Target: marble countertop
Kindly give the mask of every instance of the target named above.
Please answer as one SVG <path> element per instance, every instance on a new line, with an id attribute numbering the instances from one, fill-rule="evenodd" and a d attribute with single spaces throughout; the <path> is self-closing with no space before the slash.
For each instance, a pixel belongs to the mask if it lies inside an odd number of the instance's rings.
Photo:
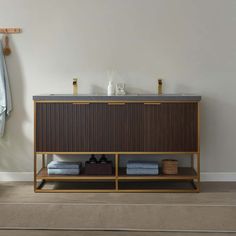
<path id="1" fill-rule="evenodd" d="M 192 94 L 165 94 L 161 95 L 153 94 L 130 94 L 119 96 L 96 95 L 90 94 L 80 94 L 76 95 L 68 94 L 46 94 L 44 95 L 37 95 L 33 96 L 33 100 L 38 101 L 199 101 L 201 100 L 201 96 Z"/>

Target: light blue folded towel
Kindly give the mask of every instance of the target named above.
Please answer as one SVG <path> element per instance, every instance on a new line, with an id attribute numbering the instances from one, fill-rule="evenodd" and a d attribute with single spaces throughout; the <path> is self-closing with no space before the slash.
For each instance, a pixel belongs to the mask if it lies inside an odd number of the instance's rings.
<path id="1" fill-rule="evenodd" d="M 158 163 L 154 161 L 128 161 L 127 164 L 127 168 L 134 169 L 138 168 L 139 169 L 153 169 L 158 168 Z"/>
<path id="2" fill-rule="evenodd" d="M 48 169 L 80 169 L 82 165 L 82 163 L 80 162 L 72 162 L 56 161 L 51 161 L 47 166 Z"/>
<path id="3" fill-rule="evenodd" d="M 78 168 L 76 169 L 48 169 L 48 174 L 51 175 L 79 175 L 80 171 Z"/>
<path id="4" fill-rule="evenodd" d="M 135 168 L 127 168 L 126 171 L 127 175 L 158 175 L 159 173 L 159 169 L 157 168 L 149 168 L 145 169 L 143 168 L 139 168 L 133 169 Z"/>

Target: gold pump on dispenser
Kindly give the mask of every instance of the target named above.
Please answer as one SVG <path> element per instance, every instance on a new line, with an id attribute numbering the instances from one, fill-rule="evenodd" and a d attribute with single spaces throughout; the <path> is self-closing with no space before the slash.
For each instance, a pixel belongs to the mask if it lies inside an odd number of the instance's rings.
<path id="1" fill-rule="evenodd" d="M 158 95 L 162 95 L 163 93 L 163 80 L 162 79 L 158 79 Z"/>
<path id="2" fill-rule="evenodd" d="M 78 80 L 79 79 L 75 78 L 73 80 L 73 95 L 78 95 Z"/>

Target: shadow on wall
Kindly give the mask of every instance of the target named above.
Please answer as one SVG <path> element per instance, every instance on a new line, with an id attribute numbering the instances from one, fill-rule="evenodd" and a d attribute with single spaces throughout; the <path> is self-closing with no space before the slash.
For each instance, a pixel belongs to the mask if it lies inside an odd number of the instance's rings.
<path id="1" fill-rule="evenodd" d="M 7 120 L 5 128 L 5 132 L 4 137 L 0 139 L 0 171 L 28 171 L 32 171 L 32 169 L 26 170 L 26 166 L 29 166 L 29 161 L 33 162 L 32 154 L 33 144 L 31 140 L 26 136 L 27 126 L 27 122 L 29 122 L 24 106 L 25 99 L 32 99 L 30 98 L 25 98 L 24 84 L 23 79 L 23 75 L 21 63 L 15 47 L 14 42 L 10 39 L 10 43 L 12 51 L 10 56 L 6 57 L 6 61 L 10 83 L 12 96 L 13 105 L 13 109 L 10 115 Z"/>
<path id="2" fill-rule="evenodd" d="M 102 94 L 106 94 L 107 93 L 106 89 L 100 86 L 96 85 L 92 85 L 92 94 L 98 94 L 98 95 Z"/>

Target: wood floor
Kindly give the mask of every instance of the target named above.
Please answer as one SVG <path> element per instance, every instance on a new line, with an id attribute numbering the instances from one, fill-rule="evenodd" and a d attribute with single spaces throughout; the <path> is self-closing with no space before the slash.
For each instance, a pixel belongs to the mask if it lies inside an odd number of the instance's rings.
<path id="1" fill-rule="evenodd" d="M 236 235 L 236 182 L 222 183 L 203 183 L 201 187 L 201 193 L 158 193 L 74 193 L 70 194 L 66 193 L 34 193 L 32 183 L 28 182 L 6 182 L 0 184 L 0 234 L 5 236 L 12 235 L 20 236 L 25 235 L 35 236 L 42 235 L 56 236 L 67 235 L 72 236 L 76 235 L 87 236 L 91 235 L 98 236 L 104 235 L 119 236 L 127 235 L 132 236 L 167 236 L 230 235 Z"/>
<path id="2" fill-rule="evenodd" d="M 214 233 L 194 232 L 144 232 L 112 231 L 66 231 L 52 230 L 54 231 L 48 230 L 1 230 L 0 233 L 1 236 L 232 236 L 236 234 L 234 233 Z"/>

